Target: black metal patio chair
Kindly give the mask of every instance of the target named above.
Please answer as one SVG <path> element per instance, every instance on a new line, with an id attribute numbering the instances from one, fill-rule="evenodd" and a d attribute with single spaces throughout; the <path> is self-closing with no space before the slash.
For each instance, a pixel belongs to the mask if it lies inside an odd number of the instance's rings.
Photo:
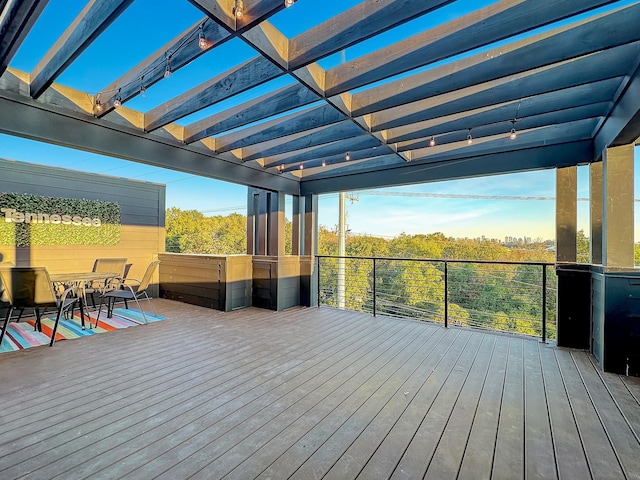
<path id="1" fill-rule="evenodd" d="M 0 269 L 0 277 L 4 289 L 3 294 L 8 306 L 8 310 L 5 316 L 4 324 L 0 333 L 0 344 L 1 344 L 8 326 L 12 311 L 16 309 L 34 308 L 36 319 L 34 329 L 42 331 L 41 317 L 44 310 L 48 308 L 55 308 L 57 313 L 51 336 L 50 346 L 53 346 L 59 322 L 63 313 L 77 303 L 82 307 L 80 300 L 77 296 L 71 296 L 74 292 L 72 288 L 68 288 L 58 297 L 55 292 L 53 284 L 45 267 L 14 267 Z"/>
<path id="2" fill-rule="evenodd" d="M 154 316 L 157 316 L 155 309 L 147 293 L 147 290 L 151 283 L 154 274 L 160 262 L 161 261 L 153 261 L 148 266 L 141 280 L 133 279 L 128 279 L 121 284 L 120 288 L 107 291 L 102 295 L 96 321 L 96 326 L 100 315 L 104 299 L 107 305 L 107 317 L 110 318 L 113 312 L 113 305 L 116 300 L 135 301 L 143 317 L 145 325 L 148 322 L 145 313 L 139 301 L 142 298 L 146 298 L 153 312 Z"/>

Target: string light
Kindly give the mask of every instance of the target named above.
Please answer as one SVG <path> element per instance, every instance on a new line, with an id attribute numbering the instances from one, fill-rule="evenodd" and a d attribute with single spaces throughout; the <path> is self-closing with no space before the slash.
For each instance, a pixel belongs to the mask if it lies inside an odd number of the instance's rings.
<path id="1" fill-rule="evenodd" d="M 207 48 L 208 44 L 207 40 L 204 34 L 202 24 L 200 27 L 199 38 L 198 42 L 199 48 L 203 50 Z"/>
<path id="2" fill-rule="evenodd" d="M 288 8 L 292 6 L 295 2 L 295 0 L 284 0 L 284 4 L 285 8 Z"/>
<path id="3" fill-rule="evenodd" d="M 302 170 L 304 169 L 304 165 L 302 163 L 299 165 L 299 169 Z"/>
<path id="4" fill-rule="evenodd" d="M 103 108 L 100 98 L 101 93 L 98 93 L 95 97 L 95 104 L 94 106 L 95 112 L 102 112 Z"/>
<path id="5" fill-rule="evenodd" d="M 121 107 L 122 103 L 120 92 L 120 89 L 119 89 L 117 94 L 114 99 L 113 103 L 113 107 L 116 108 L 117 108 Z"/>
<path id="6" fill-rule="evenodd" d="M 512 123 L 513 126 L 510 132 L 509 138 L 514 141 L 517 137 L 517 133 L 515 128 L 515 124 L 516 120 L 514 119 L 513 118 Z"/>
<path id="7" fill-rule="evenodd" d="M 429 143 L 430 147 L 434 147 L 436 144 L 435 138 L 432 136 Z"/>
<path id="8" fill-rule="evenodd" d="M 322 160 L 322 165 L 321 163 L 322 167 L 326 167 L 326 161 L 324 160 Z"/>
<path id="9" fill-rule="evenodd" d="M 345 156 L 345 160 L 348 161 L 350 161 L 351 157 L 350 158 L 350 154 L 348 151 Z"/>
<path id="10" fill-rule="evenodd" d="M 469 129 L 467 139 L 467 144 L 470 145 L 473 143 L 473 139 L 471 133 L 471 129 Z"/>
<path id="11" fill-rule="evenodd" d="M 172 73 L 171 68 L 168 61 L 167 60 L 166 68 L 165 66 L 164 78 L 168 78 Z"/>
<path id="12" fill-rule="evenodd" d="M 242 19 L 244 15 L 244 5 L 243 0 L 236 0 L 235 2 L 234 15 L 237 19 Z"/>

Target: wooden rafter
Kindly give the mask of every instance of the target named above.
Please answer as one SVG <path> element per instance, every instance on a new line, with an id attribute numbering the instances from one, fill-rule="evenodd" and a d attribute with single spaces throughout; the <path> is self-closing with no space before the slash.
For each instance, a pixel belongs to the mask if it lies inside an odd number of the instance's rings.
<path id="1" fill-rule="evenodd" d="M 258 121 L 317 101 L 320 97 L 305 86 L 296 83 L 268 93 L 257 98 L 235 106 L 229 109 L 188 125 L 185 129 L 185 143 L 189 143 Z"/>
<path id="2" fill-rule="evenodd" d="M 30 93 L 33 98 L 38 98 L 53 82 L 91 43 L 102 32 L 131 4 L 133 0 L 91 0 L 79 14 L 34 69 L 31 75 Z"/>
<path id="3" fill-rule="evenodd" d="M 293 69 L 297 69 L 361 41 L 390 29 L 402 23 L 451 3 L 454 0 L 389 0 L 385 1 L 373 0 L 365 0 L 343 13 L 293 38 L 289 45 L 289 66 Z"/>
<path id="4" fill-rule="evenodd" d="M 561 124 L 586 119 L 602 117 L 612 108 L 610 102 L 596 103 L 528 116 L 518 121 L 514 124 L 507 120 L 491 123 L 476 123 L 474 127 L 469 127 L 472 123 L 465 121 L 453 122 L 447 126 L 447 133 L 438 135 L 437 144 L 441 145 L 464 141 L 468 135 L 484 138 L 502 135 L 509 138 L 511 129 L 515 127 L 516 131 L 543 127 L 548 125 Z M 398 143 L 397 148 L 399 152 L 411 151 L 429 147 L 430 137 Z"/>
<path id="5" fill-rule="evenodd" d="M 235 0 L 190 0 L 188 1 L 230 32 L 236 32 L 240 33 L 257 25 L 284 8 L 284 2 L 281 0 L 243 0 L 243 14 L 242 18 L 237 18 L 234 14 Z"/>
<path id="6" fill-rule="evenodd" d="M 389 129 L 480 107 L 519 99 L 527 96 L 536 95 L 625 75 L 629 73 L 629 62 L 640 54 L 640 41 L 603 52 L 588 55 L 549 66 L 454 91 L 376 113 L 367 118 L 372 131 L 379 131 Z"/>
<path id="7" fill-rule="evenodd" d="M 306 162 L 310 160 L 331 160 L 335 163 L 341 159 L 346 161 L 346 154 L 353 151 L 355 156 L 360 151 L 365 152 L 363 155 L 367 158 L 371 156 L 379 149 L 384 154 L 389 153 L 389 148 L 385 146 L 380 146 L 380 142 L 368 135 L 362 135 L 342 140 L 319 146 L 313 146 L 286 153 L 263 158 L 266 166 L 271 167 L 276 167 L 280 165 L 297 165 L 302 162 Z"/>
<path id="8" fill-rule="evenodd" d="M 8 2 L 4 0 L 0 4 L 0 76 L 3 74 L 14 55 L 24 40 L 48 2 L 48 0 L 29 0 Z"/>
<path id="9" fill-rule="evenodd" d="M 198 110 L 214 104 L 281 76 L 283 72 L 271 62 L 263 57 L 257 56 L 230 70 L 151 110 L 145 116 L 145 131 L 152 131 Z"/>
<path id="10" fill-rule="evenodd" d="M 322 105 L 276 119 L 217 138 L 215 142 L 215 150 L 220 153 L 261 143 L 324 126 L 331 125 L 345 120 L 344 115 L 333 107 L 329 105 Z"/>
<path id="11" fill-rule="evenodd" d="M 587 84 L 506 102 L 495 105 L 488 105 L 475 109 L 457 112 L 453 114 L 386 131 L 386 139 L 388 143 L 406 142 L 412 140 L 434 137 L 448 132 L 478 126 L 513 121 L 517 122 L 528 117 L 602 102 L 610 102 L 622 82 L 623 77 L 616 77 L 591 84 Z"/>
<path id="12" fill-rule="evenodd" d="M 310 131 L 298 133 L 264 143 L 257 146 L 250 146 L 244 149 L 242 157 L 243 161 L 255 160 L 261 158 L 297 150 L 303 148 L 320 145 L 359 136 L 363 134 L 362 129 L 349 120 L 324 127 L 320 127 Z"/>
<path id="13" fill-rule="evenodd" d="M 364 86 L 404 72 L 424 66 L 519 34 L 594 8 L 614 2 L 616 0 L 567 0 L 560 2 L 523 2 L 519 0 L 503 0 L 464 16 L 420 33 L 403 41 L 396 43 L 330 69 L 326 72 L 326 95 L 331 96 Z"/>
<path id="14" fill-rule="evenodd" d="M 352 115 L 359 116 L 413 102 L 420 99 L 448 92 L 567 60 L 640 40 L 640 30 L 628 21 L 630 16 L 640 16 L 640 5 L 637 4 L 572 24 L 566 25 L 541 34 L 492 49 L 461 60 L 354 94 L 352 106 Z M 455 72 L 455 80 L 451 78 Z"/>
<path id="15" fill-rule="evenodd" d="M 211 49 L 229 39 L 229 34 L 216 23 L 204 18 L 155 52 L 121 77 L 103 89 L 97 98 L 102 108 L 96 112 L 96 116 L 104 116 L 113 109 L 113 104 L 117 94 L 123 103 L 139 94 L 142 88 L 148 88 L 163 78 L 167 65 L 173 71 L 177 70 Z M 204 49 L 200 48 L 199 41 L 200 31 L 204 36 L 208 46 Z"/>

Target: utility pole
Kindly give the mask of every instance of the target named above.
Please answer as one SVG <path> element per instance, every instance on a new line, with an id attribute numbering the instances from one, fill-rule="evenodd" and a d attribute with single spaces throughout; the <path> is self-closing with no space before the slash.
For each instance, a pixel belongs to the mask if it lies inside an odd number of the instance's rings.
<path id="1" fill-rule="evenodd" d="M 357 196 L 348 194 L 345 192 L 339 192 L 339 213 L 338 236 L 338 256 L 337 289 L 337 307 L 341 309 L 345 309 L 345 287 L 346 283 L 345 270 L 346 240 L 346 207 L 345 200 L 348 198 L 352 203 L 358 200 Z"/>

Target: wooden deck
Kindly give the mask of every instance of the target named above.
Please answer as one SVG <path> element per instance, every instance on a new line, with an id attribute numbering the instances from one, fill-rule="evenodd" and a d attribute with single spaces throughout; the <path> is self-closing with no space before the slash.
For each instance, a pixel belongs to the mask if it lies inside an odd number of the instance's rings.
<path id="1" fill-rule="evenodd" d="M 278 313 L 252 308 L 226 313 L 164 300 L 153 300 L 160 312 L 170 318 L 163 322 L 0 355 L 0 479 L 198 478 L 272 479 L 355 478 L 511 479 L 525 478 L 600 479 L 640 478 L 640 379 L 600 373 L 587 353 L 561 349 L 530 339 L 345 312 L 328 308 L 294 309 Z"/>

